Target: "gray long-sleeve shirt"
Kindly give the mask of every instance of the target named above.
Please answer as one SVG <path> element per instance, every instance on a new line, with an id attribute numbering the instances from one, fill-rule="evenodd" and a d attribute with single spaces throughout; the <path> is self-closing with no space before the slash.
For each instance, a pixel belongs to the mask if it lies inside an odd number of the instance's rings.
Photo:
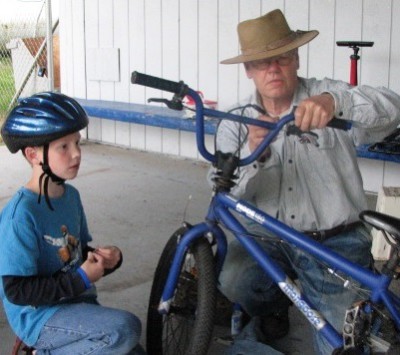
<path id="1" fill-rule="evenodd" d="M 344 82 L 327 79 L 320 80 L 299 78 L 299 83 L 292 102 L 292 106 L 282 117 L 305 98 L 327 92 L 335 98 L 335 116 L 357 122 L 349 132 L 330 128 L 318 129 L 311 131 L 318 135 L 318 146 L 302 141 L 295 135 L 288 135 L 282 130 L 271 146 L 271 157 L 263 164 L 256 162 L 240 169 L 237 185 L 232 189 L 232 194 L 255 203 L 258 207 L 298 230 L 319 230 L 330 229 L 338 225 L 356 221 L 360 212 L 367 207 L 361 174 L 358 167 L 355 147 L 360 144 L 371 143 L 381 140 L 400 124 L 400 96 L 385 88 L 374 88 L 367 86 L 352 87 Z M 242 158 L 250 154 L 247 142 L 247 128 L 240 123 L 224 120 L 219 126 L 217 136 L 217 149 L 226 152 L 234 152 L 239 150 Z M 244 115 L 257 118 L 259 114 L 256 110 L 246 109 Z M 257 104 L 256 96 L 250 98 L 246 103 Z"/>

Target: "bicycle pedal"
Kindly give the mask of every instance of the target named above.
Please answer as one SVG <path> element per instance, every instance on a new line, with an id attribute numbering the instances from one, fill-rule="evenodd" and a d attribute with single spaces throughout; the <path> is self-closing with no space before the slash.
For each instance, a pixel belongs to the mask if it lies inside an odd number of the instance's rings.
<path id="1" fill-rule="evenodd" d="M 233 344 L 234 340 L 234 338 L 230 335 L 226 335 L 228 336 L 216 337 L 214 338 L 214 342 L 215 342 L 222 345 L 229 346 Z"/>

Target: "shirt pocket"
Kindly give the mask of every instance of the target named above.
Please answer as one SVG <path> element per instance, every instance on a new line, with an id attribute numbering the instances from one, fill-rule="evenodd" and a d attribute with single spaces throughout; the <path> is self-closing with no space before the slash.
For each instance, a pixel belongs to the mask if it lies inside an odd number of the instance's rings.
<path id="1" fill-rule="evenodd" d="M 318 129 L 313 131 L 312 132 L 318 135 L 317 144 L 318 144 L 317 148 L 320 149 L 333 149 L 335 145 L 336 140 L 336 136 L 333 130 L 331 129 L 321 129 L 323 130 Z"/>

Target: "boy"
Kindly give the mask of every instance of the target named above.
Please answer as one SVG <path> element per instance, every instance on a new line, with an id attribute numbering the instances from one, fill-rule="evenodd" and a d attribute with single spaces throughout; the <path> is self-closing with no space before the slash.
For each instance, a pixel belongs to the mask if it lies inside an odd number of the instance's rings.
<path id="1" fill-rule="evenodd" d="M 122 263 L 122 253 L 117 247 L 109 246 L 93 249 L 88 244 L 92 239 L 89 233 L 85 215 L 78 191 L 64 181 L 77 177 L 81 156 L 79 131 L 88 126 L 88 117 L 77 101 L 62 94 L 47 92 L 34 95 L 21 101 L 9 114 L 1 130 L 2 138 L 12 154 L 20 149 L 32 168 L 31 178 L 11 199 L 0 214 L 0 237 L 2 244 L 0 251 L 0 295 L 11 328 L 24 343 L 35 348 L 37 354 L 144 354 L 139 342 L 142 325 L 136 316 L 126 311 L 108 308 L 99 305 L 96 299 L 96 290 L 94 283 L 102 277 L 116 270 Z"/>

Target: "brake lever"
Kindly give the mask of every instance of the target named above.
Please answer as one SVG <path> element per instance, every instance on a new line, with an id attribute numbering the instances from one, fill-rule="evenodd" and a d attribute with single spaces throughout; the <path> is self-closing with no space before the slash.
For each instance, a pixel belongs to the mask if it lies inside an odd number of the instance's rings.
<path id="1" fill-rule="evenodd" d="M 171 109 L 180 111 L 183 110 L 183 105 L 181 100 L 179 99 L 174 98 L 171 100 L 164 99 L 160 98 L 149 98 L 147 101 L 148 103 L 153 102 L 162 103 L 166 105 L 167 107 Z"/>
<path id="2" fill-rule="evenodd" d="M 286 133 L 287 136 L 291 135 L 295 135 L 299 137 L 301 143 L 310 143 L 316 146 L 317 147 L 319 146 L 318 141 L 318 134 L 311 132 L 312 131 L 307 132 L 300 130 L 297 126 L 293 125 L 289 125 L 287 128 Z"/>

